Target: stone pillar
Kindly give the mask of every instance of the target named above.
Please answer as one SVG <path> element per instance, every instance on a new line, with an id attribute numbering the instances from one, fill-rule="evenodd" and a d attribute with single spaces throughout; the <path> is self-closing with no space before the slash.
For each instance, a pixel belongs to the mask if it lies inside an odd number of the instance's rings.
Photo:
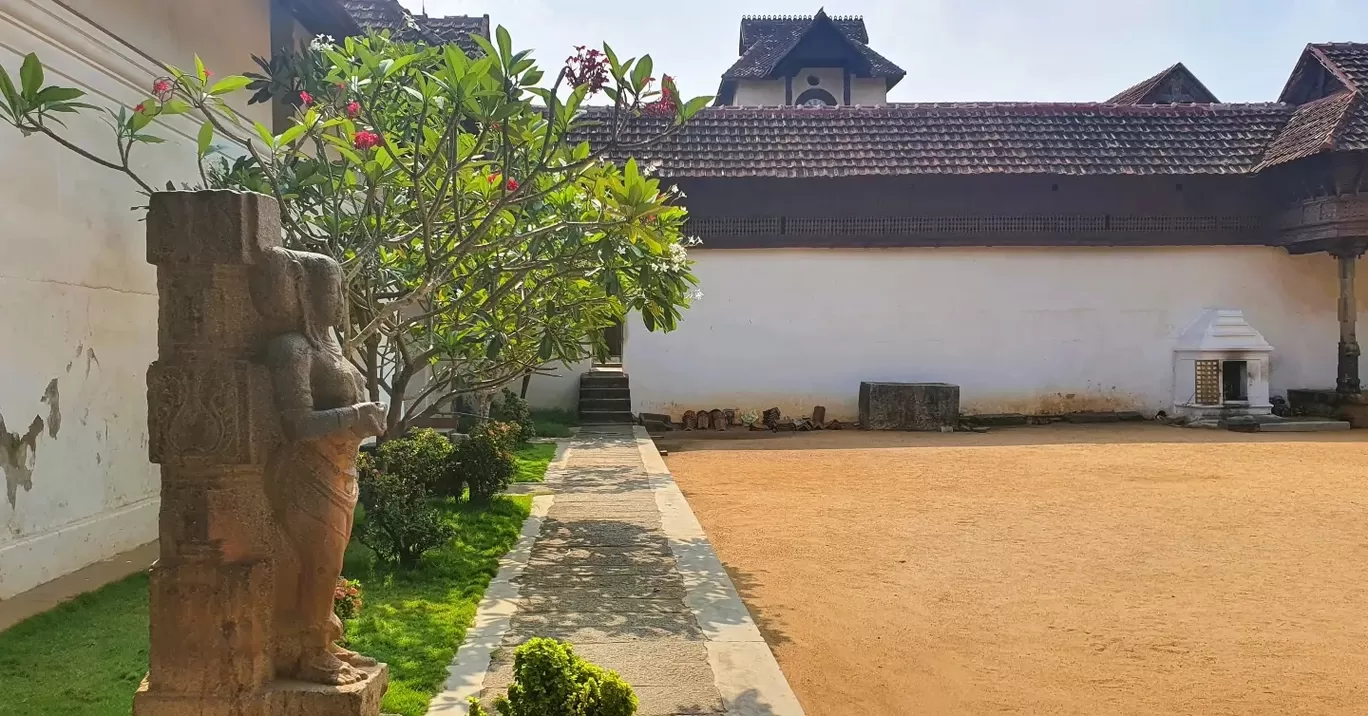
<path id="1" fill-rule="evenodd" d="M 1358 395 L 1361 391 L 1359 363 L 1360 349 L 1356 339 L 1356 326 L 1357 310 L 1355 292 L 1356 261 L 1362 250 L 1357 247 L 1332 252 L 1337 259 L 1339 296 L 1338 311 L 1339 331 L 1337 381 L 1337 393 Z"/>
<path id="2" fill-rule="evenodd" d="M 366 682 L 344 688 L 275 682 L 272 660 L 273 555 L 278 539 L 262 478 L 269 453 L 282 439 L 269 371 L 258 359 L 270 328 L 252 305 L 249 276 L 260 250 L 280 244 L 280 221 L 275 201 L 261 195 L 219 191 L 156 193 L 151 198 L 146 259 L 157 268 L 159 307 L 158 357 L 148 370 L 149 456 L 161 467 L 160 556 L 150 575 L 150 669 L 134 700 L 134 716 L 273 716 L 279 714 L 376 715 L 385 683 Z"/>

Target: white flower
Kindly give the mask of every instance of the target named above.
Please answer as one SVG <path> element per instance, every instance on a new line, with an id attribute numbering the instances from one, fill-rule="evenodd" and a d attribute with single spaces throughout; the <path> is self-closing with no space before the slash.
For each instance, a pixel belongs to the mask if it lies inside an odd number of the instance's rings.
<path id="1" fill-rule="evenodd" d="M 704 295 L 701 288 L 695 287 L 686 292 L 685 296 L 688 300 L 693 301 L 701 300 Z"/>
<path id="2" fill-rule="evenodd" d="M 321 52 L 331 47 L 337 43 L 331 35 L 318 35 L 310 42 L 310 49 L 316 52 Z"/>

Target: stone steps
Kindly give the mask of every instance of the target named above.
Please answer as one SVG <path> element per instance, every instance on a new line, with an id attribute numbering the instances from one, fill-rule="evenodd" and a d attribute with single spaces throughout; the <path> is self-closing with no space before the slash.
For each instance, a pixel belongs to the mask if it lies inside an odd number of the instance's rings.
<path id="1" fill-rule="evenodd" d="M 588 425 L 601 424 L 628 424 L 636 422 L 631 409 L 630 384 L 628 376 L 619 370 L 596 370 L 581 375 L 578 412 L 581 423 Z"/>

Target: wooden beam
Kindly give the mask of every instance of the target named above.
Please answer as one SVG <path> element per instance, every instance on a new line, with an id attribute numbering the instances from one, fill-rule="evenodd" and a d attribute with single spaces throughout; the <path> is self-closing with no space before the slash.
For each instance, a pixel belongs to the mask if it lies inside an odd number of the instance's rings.
<path id="1" fill-rule="evenodd" d="M 788 106 L 793 104 L 793 77 L 790 75 L 785 75 L 785 105 Z"/>

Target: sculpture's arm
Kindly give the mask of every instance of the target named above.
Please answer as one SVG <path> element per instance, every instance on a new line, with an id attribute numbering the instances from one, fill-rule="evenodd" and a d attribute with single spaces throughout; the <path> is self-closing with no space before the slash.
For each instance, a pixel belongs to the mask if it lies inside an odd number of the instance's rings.
<path id="1" fill-rule="evenodd" d="M 267 364 L 271 371 L 277 408 L 280 412 L 283 430 L 287 438 L 292 440 L 309 439 L 346 430 L 354 430 L 363 423 L 363 404 L 315 411 L 310 382 L 312 349 L 301 335 L 285 335 L 272 340 L 267 351 Z"/>

